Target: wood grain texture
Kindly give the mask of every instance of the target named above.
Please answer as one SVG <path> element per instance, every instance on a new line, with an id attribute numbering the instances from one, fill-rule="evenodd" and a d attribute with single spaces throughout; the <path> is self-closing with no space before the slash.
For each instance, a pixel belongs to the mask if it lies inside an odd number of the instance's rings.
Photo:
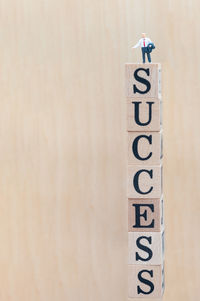
<path id="1" fill-rule="evenodd" d="M 164 173 L 166 240 L 166 288 L 163 301 L 192 301 L 200 299 L 199 281 L 200 259 L 199 255 L 200 245 L 199 237 L 200 219 L 200 162 L 199 158 L 200 142 L 199 128 L 200 96 L 200 62 L 199 58 L 200 40 L 199 12 L 200 4 L 199 0 L 152 0 L 102 1 L 92 0 L 16 0 L 0 0 L 0 165 L 0 243 L 0 264 L 1 300 L 12 301 L 94 301 L 127 300 L 127 256 L 128 252 L 126 182 L 126 109 L 124 69 L 124 62 L 142 62 L 139 48 L 133 52 L 131 48 L 145 31 L 155 43 L 156 48 L 152 55 L 153 62 L 162 62 L 162 75 L 164 118 Z"/>

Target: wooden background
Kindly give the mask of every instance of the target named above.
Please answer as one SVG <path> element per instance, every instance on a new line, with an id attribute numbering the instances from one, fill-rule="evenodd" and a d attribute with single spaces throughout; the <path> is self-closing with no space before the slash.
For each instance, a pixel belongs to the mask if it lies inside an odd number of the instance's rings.
<path id="1" fill-rule="evenodd" d="M 126 184 L 126 104 L 124 96 L 124 63 L 141 61 L 140 49 L 132 51 L 131 46 L 138 41 L 141 32 L 147 32 L 156 45 L 152 61 L 162 63 L 163 69 L 164 133 L 164 178 L 166 234 L 166 289 L 164 301 L 195 301 L 199 299 L 200 243 L 199 235 L 200 223 L 200 136 L 199 132 L 200 96 L 200 31 L 199 16 L 200 2 L 196 0 L 120 0 L 114 1 L 100 0 L 0 0 L 0 195 L 0 300 L 5 301 L 118 301 L 127 300 L 127 217 Z"/>

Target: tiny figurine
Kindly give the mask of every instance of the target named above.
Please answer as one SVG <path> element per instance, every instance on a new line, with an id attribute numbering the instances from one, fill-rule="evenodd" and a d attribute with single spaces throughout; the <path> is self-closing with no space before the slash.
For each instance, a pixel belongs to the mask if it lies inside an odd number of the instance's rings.
<path id="1" fill-rule="evenodd" d="M 150 64 L 151 62 L 151 57 L 150 53 L 151 53 L 154 48 L 155 50 L 155 45 L 153 44 L 149 38 L 147 38 L 145 33 L 142 33 L 142 37 L 135 46 L 132 47 L 133 49 L 139 47 L 139 46 L 141 47 L 143 63 L 145 63 L 145 54 L 147 54 L 147 57 Z"/>

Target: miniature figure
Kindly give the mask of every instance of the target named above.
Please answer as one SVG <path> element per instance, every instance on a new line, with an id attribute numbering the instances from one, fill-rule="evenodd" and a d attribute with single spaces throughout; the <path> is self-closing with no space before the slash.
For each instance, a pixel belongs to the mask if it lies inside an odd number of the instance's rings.
<path id="1" fill-rule="evenodd" d="M 145 63 L 145 54 L 147 54 L 147 57 L 150 64 L 151 62 L 151 57 L 150 53 L 151 53 L 154 48 L 155 50 L 155 45 L 153 44 L 149 38 L 147 38 L 145 33 L 142 33 L 142 37 L 135 46 L 132 47 L 133 49 L 139 47 L 139 46 L 141 47 L 143 63 Z"/>

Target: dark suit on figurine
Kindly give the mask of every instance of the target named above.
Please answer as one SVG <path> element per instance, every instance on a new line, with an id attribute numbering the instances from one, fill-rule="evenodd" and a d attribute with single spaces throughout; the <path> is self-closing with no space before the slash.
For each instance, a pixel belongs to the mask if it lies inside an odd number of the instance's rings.
<path id="1" fill-rule="evenodd" d="M 146 33 L 145 35 L 143 32 L 142 37 L 134 47 L 131 48 L 134 48 L 141 47 L 143 63 L 145 63 L 145 57 L 147 54 L 148 62 L 151 63 L 151 56 L 150 54 L 153 48 L 154 49 L 155 47 L 153 43 L 152 43 L 150 39 L 146 37 Z M 151 47 L 148 47 L 149 46 Z"/>

